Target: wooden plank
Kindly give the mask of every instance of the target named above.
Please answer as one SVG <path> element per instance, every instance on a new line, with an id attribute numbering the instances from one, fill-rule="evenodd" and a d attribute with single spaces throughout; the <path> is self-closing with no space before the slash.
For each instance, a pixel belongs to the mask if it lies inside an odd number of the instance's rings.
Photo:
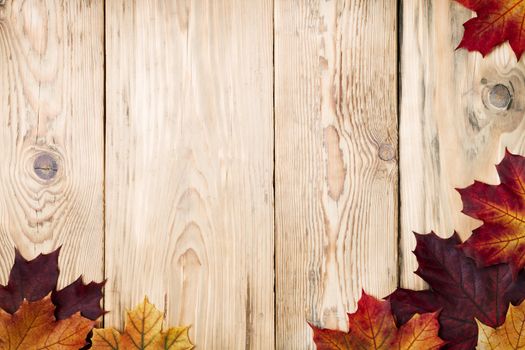
<path id="1" fill-rule="evenodd" d="M 354 309 L 362 288 L 375 296 L 384 296 L 397 286 L 397 195 L 396 12 L 396 1 L 320 1 L 276 0 L 275 5 L 275 34 L 276 234 L 276 349 L 297 349 L 314 348 L 307 320 L 324 327 L 347 329 L 347 318 L 345 313 Z"/>
<path id="2" fill-rule="evenodd" d="M 28 259 L 62 245 L 60 261 L 61 270 L 60 285 L 71 282 L 83 273 L 87 280 L 103 280 L 103 191 L 104 143 L 103 128 L 104 70 L 103 42 L 104 18 L 103 1 L 74 1 L 64 0 L 30 1 L 6 0 L 0 7 L 0 150 L 0 277 L 5 283 L 12 264 L 15 245 Z"/>
<path id="3" fill-rule="evenodd" d="M 107 324 L 122 325 L 125 309 L 137 303 L 147 294 L 152 302 L 165 311 L 170 324 L 192 324 L 191 336 L 200 349 L 271 349 L 274 343 L 273 200 L 272 182 L 273 166 L 272 63 L 272 1 L 166 1 L 117 0 L 106 2 L 107 76 L 107 184 L 106 268 L 108 283 L 106 291 Z"/>
<path id="4" fill-rule="evenodd" d="M 523 113 L 525 106 L 525 65 L 518 62 L 507 44 L 483 59 L 479 53 L 469 53 L 464 50 L 455 50 L 463 34 L 463 23 L 474 14 L 453 1 L 427 0 L 402 0 L 401 86 L 400 111 L 400 176 L 401 210 L 400 245 L 401 287 L 424 288 L 423 282 L 414 274 L 417 264 L 411 252 L 416 244 L 411 231 L 425 233 L 433 230 L 447 238 L 456 229 L 465 240 L 473 229 L 481 223 L 460 213 L 462 207 L 460 196 L 453 188 L 469 186 L 475 179 L 492 183 L 498 182 L 494 166 L 502 158 L 505 146 L 512 151 L 523 153 L 525 148 Z M 498 106 L 499 102 L 493 98 L 505 91 L 511 95 L 511 103 Z"/>

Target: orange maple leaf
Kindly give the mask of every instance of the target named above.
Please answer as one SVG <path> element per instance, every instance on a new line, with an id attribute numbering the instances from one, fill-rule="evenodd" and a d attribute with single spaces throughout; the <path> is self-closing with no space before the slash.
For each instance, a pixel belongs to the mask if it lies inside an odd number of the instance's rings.
<path id="1" fill-rule="evenodd" d="M 94 350 L 153 350 L 192 350 L 194 345 L 190 342 L 188 334 L 189 327 L 173 327 L 164 332 L 162 330 L 163 314 L 158 310 L 145 298 L 143 302 L 136 308 L 127 314 L 125 328 L 122 334 L 114 329 L 95 329 L 93 335 L 92 341 Z"/>
<path id="2" fill-rule="evenodd" d="M 501 326 L 495 329 L 482 323 L 477 320 L 479 330 L 478 337 L 478 344 L 477 349 L 525 349 L 525 302 L 517 306 L 510 305 L 509 310 L 508 310 L 505 323 Z"/>
<path id="3" fill-rule="evenodd" d="M 464 24 L 465 32 L 459 47 L 465 48 L 471 51 L 478 51 L 484 56 L 490 52 L 496 46 L 508 41 L 519 60 L 525 49 L 525 0 L 455 0 L 477 13 L 477 17 L 471 19 Z"/>
<path id="4" fill-rule="evenodd" d="M 95 322 L 81 316 L 79 312 L 65 319 L 57 321 L 54 316 L 55 308 L 49 295 L 42 299 L 34 302 L 23 301 L 19 309 L 12 315 L 0 309 L 0 350 L 12 350 L 16 349 L 33 350 L 41 349 L 54 350 L 77 350 L 86 345 L 86 339 L 88 334 L 93 327 Z"/>
<path id="5" fill-rule="evenodd" d="M 353 314 L 348 314 L 349 322 L 349 332 L 344 332 L 335 330 L 321 329 L 311 325 L 314 332 L 314 341 L 318 350 L 378 349 L 421 350 L 427 350 L 438 349 L 446 343 L 438 337 L 439 324 L 437 318 L 437 313 L 415 314 L 408 322 L 398 329 L 395 324 L 391 311 L 390 301 L 382 301 L 370 296 L 363 292 L 358 304 L 358 310 Z"/>

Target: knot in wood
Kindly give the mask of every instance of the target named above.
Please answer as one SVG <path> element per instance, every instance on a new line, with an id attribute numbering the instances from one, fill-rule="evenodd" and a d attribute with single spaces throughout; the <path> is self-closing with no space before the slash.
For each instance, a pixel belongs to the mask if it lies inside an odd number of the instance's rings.
<path id="1" fill-rule="evenodd" d="M 393 147 L 389 144 L 381 144 L 379 148 L 378 155 L 379 153 L 379 158 L 383 160 L 384 161 L 390 161 L 395 158 L 395 151 Z"/>
<path id="2" fill-rule="evenodd" d="M 37 156 L 33 164 L 33 168 L 35 172 L 38 177 L 44 180 L 48 180 L 53 179 L 56 175 L 58 171 L 58 164 L 55 158 L 51 154 L 47 153 L 42 153 Z"/>
<path id="3" fill-rule="evenodd" d="M 494 108 L 501 109 L 507 109 L 510 104 L 512 100 L 512 96 L 509 90 L 505 85 L 501 84 L 496 84 L 490 89 L 488 98 L 489 102 Z"/>

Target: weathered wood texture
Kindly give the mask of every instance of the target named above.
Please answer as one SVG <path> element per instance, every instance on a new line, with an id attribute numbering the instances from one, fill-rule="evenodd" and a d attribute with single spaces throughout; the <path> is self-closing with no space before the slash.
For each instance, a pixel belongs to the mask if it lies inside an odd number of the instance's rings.
<path id="1" fill-rule="evenodd" d="M 400 177 L 401 211 L 400 243 L 401 287 L 421 288 L 425 285 L 413 272 L 418 267 L 412 252 L 416 244 L 412 232 L 428 233 L 431 229 L 442 236 L 450 236 L 455 228 L 465 240 L 480 223 L 460 213 L 462 206 L 459 194 L 453 188 L 467 186 L 475 180 L 498 183 L 494 165 L 499 162 L 506 146 L 513 152 L 523 153 L 525 149 L 525 125 L 522 120 L 525 109 L 525 67 L 523 61 L 517 64 L 515 56 L 508 45 L 504 45 L 483 59 L 479 53 L 469 53 L 463 49 L 455 50 L 463 34 L 462 24 L 474 14 L 453 1 L 427 0 L 402 0 L 402 15 L 400 125 Z M 508 89 L 511 97 L 510 103 L 504 99 Z"/>
<path id="2" fill-rule="evenodd" d="M 106 200 L 106 276 L 109 282 L 106 289 L 107 325 L 122 325 L 125 308 L 138 302 L 147 294 L 151 301 L 166 312 L 168 324 L 192 324 L 190 335 L 200 349 L 272 349 L 274 344 L 273 190 L 272 37 L 272 2 L 264 0 L 248 1 L 173 1 L 113 0 L 106 2 L 107 75 Z"/>
<path id="3" fill-rule="evenodd" d="M 35 1 L 9 0 L 0 5 L 0 277 L 5 283 L 12 263 L 15 245 L 28 259 L 62 245 L 60 286 L 82 274 L 88 279 L 103 280 L 103 223 L 104 73 L 104 19 L 103 1 L 59 0 Z"/>
<path id="4" fill-rule="evenodd" d="M 166 313 L 169 324 L 192 324 L 191 336 L 201 349 L 313 349 L 308 321 L 325 327 L 347 329 L 346 312 L 354 310 L 362 288 L 381 298 L 399 285 L 419 289 L 425 286 L 415 274 L 413 230 L 449 236 L 456 228 L 465 239 L 479 223 L 461 214 L 461 200 L 454 188 L 467 186 L 475 180 L 498 182 L 494 167 L 505 149 L 525 154 L 525 69 L 506 44 L 484 59 L 478 54 L 455 49 L 463 32 L 462 23 L 474 14 L 451 0 L 255 0 L 107 0 L 80 0 L 5 0 L 0 7 L 0 279 L 6 281 L 16 245 L 27 258 L 62 245 L 60 285 L 83 273 L 87 279 L 101 280 L 106 270 L 106 324 L 121 326 L 126 310 L 147 296 Z M 400 67 L 399 107 L 397 103 L 397 63 Z M 398 29 L 401 38 L 399 62 L 396 56 Z"/>
<path id="5" fill-rule="evenodd" d="M 362 288 L 377 296 L 384 296 L 397 286 L 397 184 L 396 9 L 397 1 L 323 1 L 275 0 L 275 120 L 276 272 L 276 349 L 300 349 L 313 348 L 310 330 L 304 320 L 326 327 L 347 329 L 346 312 L 354 309 Z"/>

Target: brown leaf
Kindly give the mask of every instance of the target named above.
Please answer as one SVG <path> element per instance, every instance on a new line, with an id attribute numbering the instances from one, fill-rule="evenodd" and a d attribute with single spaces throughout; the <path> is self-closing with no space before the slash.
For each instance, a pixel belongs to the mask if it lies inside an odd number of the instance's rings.
<path id="1" fill-rule="evenodd" d="M 94 325 L 94 321 L 84 318 L 78 313 L 62 320 L 56 320 L 54 314 L 55 308 L 49 295 L 42 299 L 34 302 L 23 301 L 19 309 L 12 315 L 0 309 L 0 350 L 35 350 L 39 349 L 56 350 L 78 350 L 86 344 L 86 337 Z"/>

